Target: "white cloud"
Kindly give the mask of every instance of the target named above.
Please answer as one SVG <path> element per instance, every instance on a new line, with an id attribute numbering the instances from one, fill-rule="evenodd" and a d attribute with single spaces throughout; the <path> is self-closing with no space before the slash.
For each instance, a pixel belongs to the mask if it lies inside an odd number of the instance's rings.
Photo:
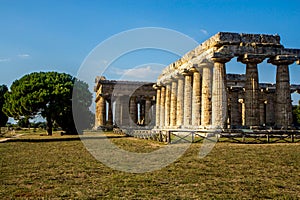
<path id="1" fill-rule="evenodd" d="M 208 35 L 208 31 L 204 29 L 200 29 L 200 32 L 204 34 L 204 35 Z"/>
<path id="2" fill-rule="evenodd" d="M 161 71 L 163 67 L 157 65 L 155 66 L 146 65 L 139 67 L 131 69 L 127 69 L 113 68 L 110 69 L 110 73 L 120 76 L 119 80 L 123 80 L 142 81 L 156 81 L 157 78 L 161 72 Z"/>
<path id="3" fill-rule="evenodd" d="M 28 54 L 19 54 L 18 57 L 23 58 L 27 58 L 31 56 Z"/>
<path id="4" fill-rule="evenodd" d="M 11 60 L 8 58 L 0 58 L 0 62 L 9 62 Z"/>

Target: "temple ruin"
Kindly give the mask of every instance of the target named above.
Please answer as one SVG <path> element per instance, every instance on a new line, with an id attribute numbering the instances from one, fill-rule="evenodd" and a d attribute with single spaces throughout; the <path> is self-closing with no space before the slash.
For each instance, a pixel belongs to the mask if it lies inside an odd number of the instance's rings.
<path id="1" fill-rule="evenodd" d="M 155 83 L 110 81 L 97 76 L 95 90 L 96 94 L 96 118 L 95 127 L 110 125 L 125 125 L 137 124 L 140 119 L 140 125 L 153 125 L 148 127 L 154 133 L 176 130 L 192 131 L 214 129 L 236 129 L 243 128 L 258 129 L 262 128 L 283 129 L 292 129 L 292 106 L 291 93 L 296 92 L 300 93 L 300 85 L 290 85 L 289 66 L 295 62 L 300 65 L 300 49 L 289 49 L 282 46 L 279 35 L 251 34 L 245 34 L 220 32 L 187 53 L 181 58 L 165 68 Z M 274 84 L 259 83 L 258 65 L 265 60 L 276 67 L 276 79 Z M 237 61 L 246 65 L 245 74 L 226 74 L 226 63 L 233 59 L 237 57 Z M 113 123 L 112 110 L 113 101 L 115 106 L 115 123 Z M 124 87 L 115 88 L 116 83 Z"/>

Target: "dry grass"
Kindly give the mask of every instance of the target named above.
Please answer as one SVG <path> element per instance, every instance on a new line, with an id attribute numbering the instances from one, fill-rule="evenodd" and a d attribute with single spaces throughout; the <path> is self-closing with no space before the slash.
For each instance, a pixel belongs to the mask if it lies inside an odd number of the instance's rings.
<path id="1" fill-rule="evenodd" d="M 160 170 L 142 174 L 133 174 L 112 170 L 93 158 L 85 148 L 80 140 L 62 141 L 49 140 L 48 142 L 39 142 L 38 137 L 33 141 L 28 140 L 28 135 L 27 140 L 17 139 L 19 142 L 0 143 L 0 157 L 1 163 L 0 174 L 0 195 L 2 199 L 28 198 L 33 199 L 41 198 L 56 199 L 72 199 L 76 198 L 83 199 L 256 199 L 277 198 L 300 199 L 300 144 L 242 144 L 218 143 L 209 155 L 202 159 L 198 158 L 198 154 L 201 144 L 192 144 L 186 153 L 174 163 Z M 138 152 L 148 152 L 157 149 L 161 144 L 151 141 L 134 139 L 134 138 L 121 137 L 112 139 L 114 143 L 127 150 Z M 44 138 L 49 136 L 39 136 Z"/>

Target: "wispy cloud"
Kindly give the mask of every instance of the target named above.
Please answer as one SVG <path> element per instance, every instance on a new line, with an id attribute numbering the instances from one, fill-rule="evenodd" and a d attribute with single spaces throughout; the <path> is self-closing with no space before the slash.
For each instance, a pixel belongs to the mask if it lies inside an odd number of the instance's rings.
<path id="1" fill-rule="evenodd" d="M 9 62 L 11 60 L 8 58 L 0 58 L 0 62 Z"/>
<path id="2" fill-rule="evenodd" d="M 208 35 L 208 31 L 204 29 L 200 29 L 200 32 L 204 34 L 204 35 Z"/>
<path id="3" fill-rule="evenodd" d="M 27 58 L 31 56 L 28 54 L 19 54 L 18 57 L 21 58 Z"/>
<path id="4" fill-rule="evenodd" d="M 114 74 L 120 76 L 120 80 L 124 80 L 143 81 L 155 81 L 160 73 L 161 73 L 161 68 L 163 67 L 157 66 L 152 66 L 149 65 L 140 67 L 137 68 L 129 69 L 111 68 L 109 71 Z"/>

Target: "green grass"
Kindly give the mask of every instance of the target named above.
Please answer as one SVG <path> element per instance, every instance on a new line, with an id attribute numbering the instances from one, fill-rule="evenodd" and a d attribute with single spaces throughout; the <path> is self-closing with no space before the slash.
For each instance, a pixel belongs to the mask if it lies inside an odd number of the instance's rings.
<path id="1" fill-rule="evenodd" d="M 291 144 L 286 143 L 276 144 L 244 144 L 218 143 L 209 155 L 202 159 L 197 157 L 202 143 L 193 144 L 180 159 L 168 166 L 157 171 L 141 174 L 126 173 L 110 169 L 100 162 L 94 159 L 85 148 L 80 140 L 62 141 L 50 141 L 46 142 L 42 139 L 50 136 L 38 136 L 33 134 L 25 136 L 26 140 L 22 137 L 14 140 L 19 142 L 12 142 L 0 143 L 0 195 L 1 199 L 27 198 L 32 199 L 42 198 L 53 199 L 72 199 L 76 198 L 83 199 L 262 199 L 271 198 L 300 199 L 300 147 L 299 143 Z M 147 140 L 142 140 L 119 136 L 121 137 L 112 139 L 114 143 L 124 149 L 136 152 L 148 152 L 157 149 L 163 144 Z M 57 138 L 62 137 L 68 138 L 67 136 L 53 136 Z M 32 136 L 35 140 L 29 141 Z M 39 138 L 43 142 L 38 142 Z"/>

